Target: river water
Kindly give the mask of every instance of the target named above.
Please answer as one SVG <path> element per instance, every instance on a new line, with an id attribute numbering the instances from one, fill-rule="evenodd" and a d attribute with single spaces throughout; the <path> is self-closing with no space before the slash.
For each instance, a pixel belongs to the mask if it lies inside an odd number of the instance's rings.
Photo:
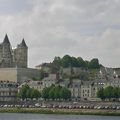
<path id="1" fill-rule="evenodd" d="M 47 114 L 30 114 L 26 113 L 28 114 L 14 113 L 0 113 L 0 120 L 120 120 L 120 116 L 102 116 L 86 115 L 63 115 Z"/>

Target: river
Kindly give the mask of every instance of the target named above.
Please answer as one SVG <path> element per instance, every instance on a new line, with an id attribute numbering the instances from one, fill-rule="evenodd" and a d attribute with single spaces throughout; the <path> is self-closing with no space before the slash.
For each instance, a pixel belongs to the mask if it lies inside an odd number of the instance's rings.
<path id="1" fill-rule="evenodd" d="M 120 120 L 120 116 L 102 116 L 86 115 L 63 115 L 47 114 L 30 114 L 26 113 L 28 114 L 14 113 L 0 113 L 0 120 Z"/>

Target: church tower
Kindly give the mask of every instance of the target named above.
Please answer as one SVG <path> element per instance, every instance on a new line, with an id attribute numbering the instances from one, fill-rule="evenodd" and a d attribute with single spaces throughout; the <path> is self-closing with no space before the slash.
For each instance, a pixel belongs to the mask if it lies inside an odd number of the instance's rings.
<path id="1" fill-rule="evenodd" d="M 8 38 L 7 34 L 6 34 L 1 47 L 1 56 L 0 54 L 1 58 L 0 62 L 1 60 L 0 66 L 3 67 L 12 67 L 13 63 L 12 50 L 11 45 Z"/>
<path id="2" fill-rule="evenodd" d="M 16 67 L 21 68 L 27 68 L 28 52 L 28 48 L 26 44 L 24 38 L 22 41 L 17 47 L 14 51 L 14 58 Z"/>

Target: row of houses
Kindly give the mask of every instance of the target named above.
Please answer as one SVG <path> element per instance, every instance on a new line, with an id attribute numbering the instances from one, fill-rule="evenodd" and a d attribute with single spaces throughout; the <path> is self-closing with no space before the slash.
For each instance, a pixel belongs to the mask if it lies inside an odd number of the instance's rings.
<path id="1" fill-rule="evenodd" d="M 52 85 L 52 84 L 57 85 L 59 85 L 67 88 L 71 91 L 71 95 L 72 99 L 77 100 L 100 100 L 97 97 L 97 92 L 99 89 L 107 87 L 107 86 L 120 87 L 120 78 L 116 71 L 113 71 L 115 70 L 105 68 L 104 70 L 101 69 L 99 72 L 98 77 L 96 79 L 88 81 L 83 80 L 76 78 L 78 79 L 69 79 L 71 78 L 60 79 L 62 78 L 57 75 L 59 74 L 50 74 L 46 77 L 40 81 L 38 81 L 28 80 L 19 85 L 17 82 L 3 81 L 0 82 L 0 101 L 14 101 L 16 98 L 16 94 L 19 88 L 26 84 L 30 86 L 30 87 L 38 90 L 41 91 L 46 87 L 48 87 Z M 106 69 L 107 73 L 105 73 L 105 69 Z"/>
<path id="2" fill-rule="evenodd" d="M 107 87 L 107 86 L 120 87 L 120 79 L 116 73 L 114 71 L 112 75 L 111 74 L 106 75 L 106 77 L 103 77 L 103 75 L 101 75 L 102 76 L 94 80 L 89 81 L 85 81 L 78 79 L 67 79 L 69 78 L 62 80 L 64 79 L 58 79 L 58 76 L 55 74 L 49 74 L 49 76 L 44 78 L 43 80 L 39 81 L 33 81 L 31 80 L 27 81 L 24 83 L 22 84 L 28 84 L 31 88 L 38 89 L 40 91 L 41 91 L 46 87 L 48 87 L 52 85 L 52 84 L 57 85 L 59 85 L 67 88 L 71 91 L 71 95 L 72 99 L 77 100 L 100 100 L 97 97 L 97 93 L 99 89 Z M 101 70 L 100 73 L 101 74 Z"/>
<path id="3" fill-rule="evenodd" d="M 13 101 L 13 103 L 16 99 L 16 95 L 18 90 L 18 84 L 16 82 L 4 81 L 0 81 L 0 101 Z"/>

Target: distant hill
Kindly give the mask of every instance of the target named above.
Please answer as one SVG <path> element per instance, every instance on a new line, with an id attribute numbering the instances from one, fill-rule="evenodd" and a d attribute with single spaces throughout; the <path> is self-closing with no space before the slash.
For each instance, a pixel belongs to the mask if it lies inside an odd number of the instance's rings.
<path id="1" fill-rule="evenodd" d="M 40 69 L 42 74 L 42 77 L 44 72 L 49 74 L 52 73 L 59 73 L 59 74 L 62 79 L 69 78 L 74 79 L 74 78 L 86 80 L 91 80 L 95 79 L 98 75 L 97 74 L 99 73 L 100 67 L 103 67 L 101 66 L 103 65 L 99 64 L 99 60 L 96 58 L 91 59 L 93 60 L 87 61 L 85 60 L 80 57 L 75 57 L 68 55 L 66 55 L 61 58 L 59 57 L 55 57 L 53 61 L 49 63 L 43 63 L 39 65 L 36 66 L 36 68 Z"/>

